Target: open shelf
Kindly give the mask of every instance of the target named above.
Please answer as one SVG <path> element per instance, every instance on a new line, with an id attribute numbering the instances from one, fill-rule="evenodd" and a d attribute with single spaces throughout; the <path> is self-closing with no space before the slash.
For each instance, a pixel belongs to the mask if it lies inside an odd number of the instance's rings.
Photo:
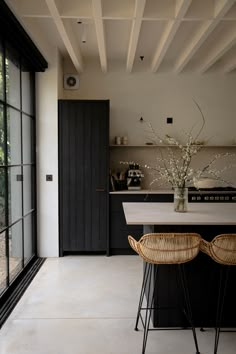
<path id="1" fill-rule="evenodd" d="M 120 148 L 125 147 L 123 148 L 127 147 L 125 148 L 132 147 L 153 147 L 151 148 L 156 147 L 166 147 L 166 145 L 145 145 L 147 144 L 140 145 L 142 144 L 138 145 L 128 145 L 128 144 L 126 145 L 122 144 L 118 145 L 114 144 L 111 144 L 110 147 L 116 147 Z"/>
<path id="2" fill-rule="evenodd" d="M 163 148 L 174 147 L 178 147 L 175 145 L 155 145 L 149 145 L 145 144 L 141 145 L 118 145 L 112 144 L 111 143 L 110 148 L 153 148 L 158 147 Z M 236 144 L 234 145 L 201 145 L 200 144 L 201 148 L 236 148 Z M 199 145 L 195 145 L 198 146 L 200 146 Z"/>

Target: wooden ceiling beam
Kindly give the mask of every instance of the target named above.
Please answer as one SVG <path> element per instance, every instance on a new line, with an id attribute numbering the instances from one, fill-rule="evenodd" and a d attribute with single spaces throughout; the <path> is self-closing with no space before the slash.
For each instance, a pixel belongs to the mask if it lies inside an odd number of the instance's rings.
<path id="1" fill-rule="evenodd" d="M 229 38 L 229 40 L 225 42 L 225 40 L 221 42 L 207 58 L 207 59 L 203 65 L 201 67 L 199 71 L 200 73 L 204 73 L 205 72 L 214 64 L 228 51 L 236 44 L 236 35 L 233 31 L 231 38 Z"/>
<path id="2" fill-rule="evenodd" d="M 104 29 L 104 25 L 102 17 L 102 7 L 101 0 L 92 0 L 93 10 L 93 15 L 95 26 L 97 38 L 99 54 L 101 67 L 102 70 L 105 74 L 107 71 L 107 63 L 106 46 Z"/>
<path id="3" fill-rule="evenodd" d="M 83 63 L 82 58 L 78 44 L 78 41 L 77 41 L 71 28 L 68 23 L 64 23 L 60 16 L 60 14 L 56 4 L 55 0 L 45 0 L 53 20 L 56 26 L 60 36 L 74 65 L 76 69 L 79 73 L 83 71 Z"/>
<path id="4" fill-rule="evenodd" d="M 232 6 L 235 0 L 223 0 L 225 1 L 219 0 L 221 1 L 216 2 L 215 7 L 214 18 L 213 20 L 205 21 L 201 26 L 194 36 L 191 40 L 191 42 L 185 49 L 178 59 L 177 59 L 174 71 L 179 74 L 189 62 L 193 56 L 203 43 L 216 27 L 220 21 L 227 12 Z"/>
<path id="5" fill-rule="evenodd" d="M 181 0 L 177 3 L 175 20 L 168 21 L 168 22 L 158 45 L 154 54 L 151 65 L 151 71 L 155 73 L 158 69 L 167 51 L 170 46 L 179 27 L 181 23 L 182 18 L 184 17 L 192 1 L 193 0 Z"/>
<path id="6" fill-rule="evenodd" d="M 146 1 L 147 0 L 136 0 L 135 5 L 134 17 L 132 21 L 132 25 L 130 38 L 129 43 L 126 67 L 127 72 L 131 72 L 133 67 L 134 60 L 137 48 L 140 33 L 142 22 Z"/>
<path id="7" fill-rule="evenodd" d="M 234 60 L 226 65 L 223 71 L 225 74 L 229 73 L 235 70 L 236 68 L 236 61 L 234 58 Z"/>

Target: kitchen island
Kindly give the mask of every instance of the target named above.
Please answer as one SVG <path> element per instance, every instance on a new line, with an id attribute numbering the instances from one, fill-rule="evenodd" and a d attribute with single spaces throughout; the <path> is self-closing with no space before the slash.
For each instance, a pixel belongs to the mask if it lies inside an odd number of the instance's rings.
<path id="1" fill-rule="evenodd" d="M 125 217 L 128 225 L 143 225 L 143 233 L 154 232 L 197 232 L 205 239 L 210 241 L 215 236 L 222 233 L 236 233 L 236 203 L 231 203 L 224 204 L 216 203 L 212 204 L 206 203 L 188 204 L 188 212 L 184 213 L 178 213 L 174 211 L 173 203 L 123 203 Z M 214 326 L 219 274 L 220 266 L 213 261 L 205 254 L 200 253 L 195 259 L 185 265 L 190 289 L 190 294 L 193 310 L 193 315 L 196 326 L 205 327 L 210 327 Z M 156 293 L 154 306 L 159 306 L 165 309 L 158 311 L 154 309 L 153 320 L 154 326 L 166 327 L 187 326 L 187 322 L 183 314 L 179 309 L 179 301 L 182 297 L 176 279 L 175 265 L 163 265 L 159 272 L 159 284 L 161 284 Z M 231 267 L 229 284 L 222 323 L 223 327 L 236 327 L 236 310 L 234 305 L 234 301 L 236 297 L 236 271 L 235 267 Z M 173 309 L 166 309 L 170 307 Z"/>

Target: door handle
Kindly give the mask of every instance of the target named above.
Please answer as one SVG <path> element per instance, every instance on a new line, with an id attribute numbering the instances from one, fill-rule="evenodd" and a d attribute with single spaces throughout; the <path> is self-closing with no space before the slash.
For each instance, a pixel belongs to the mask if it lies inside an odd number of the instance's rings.
<path id="1" fill-rule="evenodd" d="M 105 192 L 105 189 L 103 188 L 98 188 L 97 187 L 96 192 Z"/>

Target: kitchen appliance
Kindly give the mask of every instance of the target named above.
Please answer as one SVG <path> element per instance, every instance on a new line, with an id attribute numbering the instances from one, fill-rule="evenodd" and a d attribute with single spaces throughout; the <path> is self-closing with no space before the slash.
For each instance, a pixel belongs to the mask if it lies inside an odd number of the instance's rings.
<path id="1" fill-rule="evenodd" d="M 130 164 L 129 167 L 127 179 L 127 182 L 128 190 L 140 190 L 141 188 L 141 178 L 145 175 L 143 175 L 141 170 L 139 169 L 139 165 L 137 164 Z"/>
<path id="2" fill-rule="evenodd" d="M 229 187 L 219 187 L 207 188 L 203 188 L 199 190 L 194 187 L 189 187 L 188 190 L 189 191 L 188 196 L 188 200 L 189 202 L 212 203 L 231 203 L 236 202 L 236 188 L 228 186 Z"/>

